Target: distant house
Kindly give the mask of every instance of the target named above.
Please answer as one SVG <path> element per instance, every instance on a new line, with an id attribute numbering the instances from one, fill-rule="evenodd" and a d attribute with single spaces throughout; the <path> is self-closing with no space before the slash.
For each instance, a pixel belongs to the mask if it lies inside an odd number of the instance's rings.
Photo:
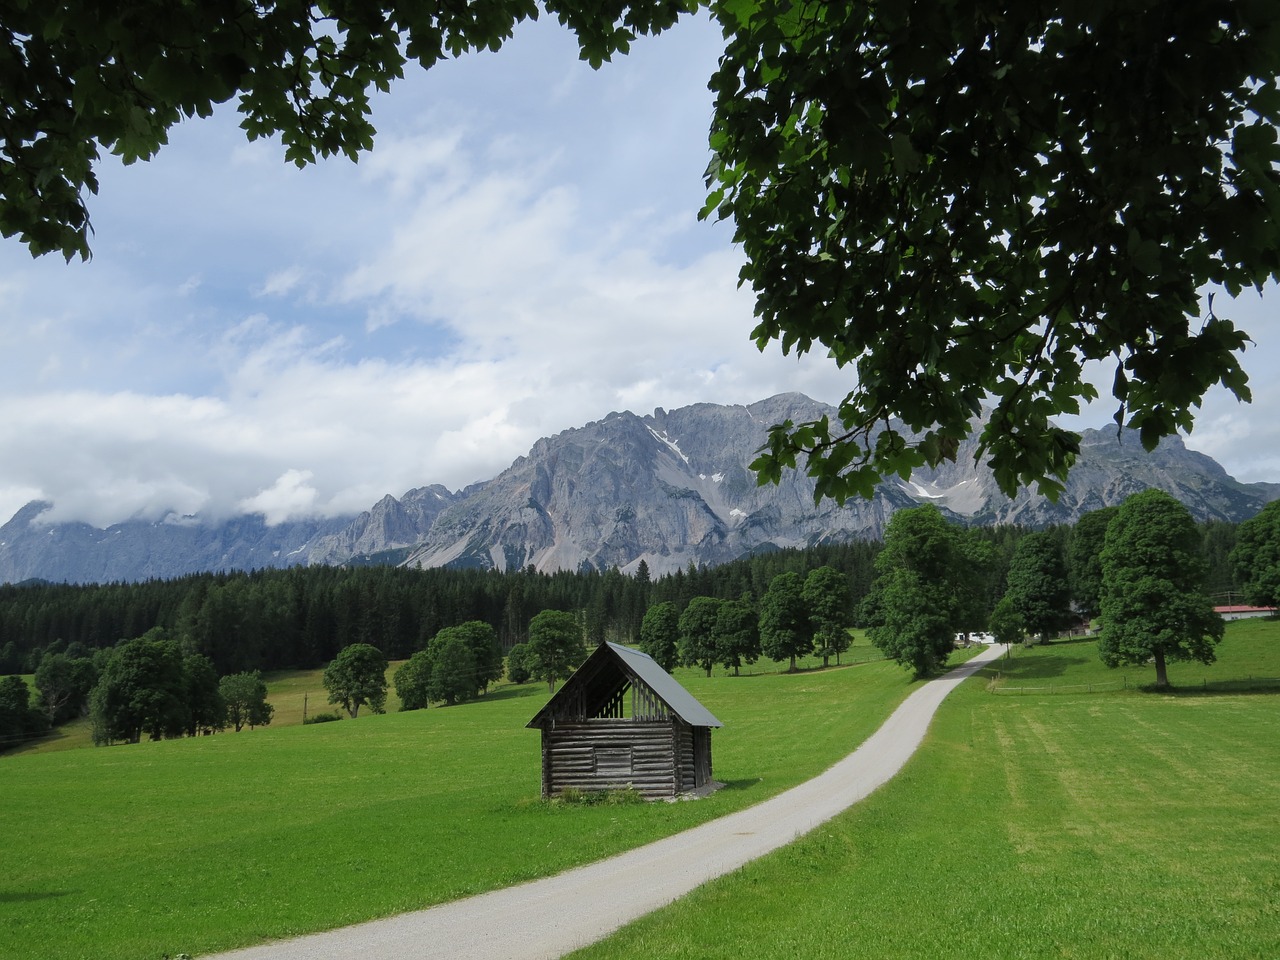
<path id="1" fill-rule="evenodd" d="M 566 789 L 597 790 L 631 787 L 650 799 L 668 798 L 712 787 L 711 729 L 723 725 L 648 654 L 618 644 L 604 643 L 570 676 L 527 726 L 541 730 L 542 796 L 560 796 Z"/>
<path id="2" fill-rule="evenodd" d="M 1276 616 L 1278 608 L 1272 607 L 1237 605 L 1220 605 L 1213 608 L 1223 620 L 1229 621 L 1242 619 L 1272 617 Z"/>

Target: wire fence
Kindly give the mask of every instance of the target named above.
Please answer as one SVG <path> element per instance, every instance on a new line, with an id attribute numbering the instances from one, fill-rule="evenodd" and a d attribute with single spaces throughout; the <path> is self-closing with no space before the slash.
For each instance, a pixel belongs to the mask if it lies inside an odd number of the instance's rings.
<path id="1" fill-rule="evenodd" d="M 998 676 L 989 681 L 986 688 L 988 693 L 1005 696 L 1048 695 L 1113 692 L 1132 689 L 1148 689 L 1152 687 L 1151 683 L 1130 682 L 1126 675 L 1117 680 L 1077 684 L 1010 685 L 1007 680 Z M 1272 690 L 1280 689 L 1280 677 L 1247 677 L 1212 680 L 1206 677 L 1197 682 L 1182 682 L 1171 685 L 1168 691 L 1178 693 L 1205 691 L 1222 692 L 1242 692 Z"/>

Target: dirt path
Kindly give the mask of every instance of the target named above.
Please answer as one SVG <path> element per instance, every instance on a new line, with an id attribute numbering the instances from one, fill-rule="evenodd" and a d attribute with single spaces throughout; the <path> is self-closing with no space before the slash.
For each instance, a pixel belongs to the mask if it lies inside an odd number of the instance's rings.
<path id="1" fill-rule="evenodd" d="M 891 778 L 918 747 L 939 704 L 960 682 L 1003 651 L 995 646 L 914 692 L 860 748 L 817 777 L 757 805 L 619 855 L 551 877 L 419 911 L 331 931 L 210 956 L 209 960 L 553 960 L 610 934 L 622 926 L 682 896 L 706 882 L 794 840 L 854 804 Z"/>

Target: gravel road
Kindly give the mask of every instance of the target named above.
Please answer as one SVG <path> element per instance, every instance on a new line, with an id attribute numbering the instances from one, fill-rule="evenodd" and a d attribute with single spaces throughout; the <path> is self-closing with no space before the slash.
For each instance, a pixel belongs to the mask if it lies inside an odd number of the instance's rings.
<path id="1" fill-rule="evenodd" d="M 815 778 L 759 804 L 626 853 L 555 876 L 419 911 L 317 934 L 209 956 L 211 960 L 550 960 L 605 937 L 624 925 L 688 893 L 700 885 L 794 840 L 862 799 L 891 778 L 918 747 L 940 702 L 965 678 L 1003 652 L 994 645 L 967 662 L 916 690 L 858 750 Z"/>

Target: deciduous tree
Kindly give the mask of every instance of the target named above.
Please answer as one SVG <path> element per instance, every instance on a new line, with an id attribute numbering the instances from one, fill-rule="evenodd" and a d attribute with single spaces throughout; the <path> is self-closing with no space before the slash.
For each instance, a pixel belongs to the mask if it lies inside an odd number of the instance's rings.
<path id="1" fill-rule="evenodd" d="M 903 666 L 911 668 L 917 678 L 924 677 L 944 665 L 953 646 L 958 614 L 969 606 L 974 583 L 982 580 L 974 575 L 974 564 L 961 531 L 946 521 L 935 506 L 927 505 L 894 513 L 886 528 L 884 548 L 875 563 L 880 576 L 873 588 L 876 621 L 868 633 L 874 645 Z"/>
<path id="2" fill-rule="evenodd" d="M 1027 630 L 1024 620 L 1010 596 L 1006 594 L 996 605 L 989 619 L 989 629 L 997 643 L 1008 645 L 1022 643 L 1026 636 Z"/>
<path id="3" fill-rule="evenodd" d="M 137 743 L 144 732 L 154 741 L 166 736 L 179 736 L 186 729 L 188 713 L 185 704 L 187 691 L 182 654 L 176 642 L 164 638 L 163 631 L 154 630 L 139 638 L 121 642 L 110 653 L 91 696 L 91 717 L 95 744 L 106 744 L 116 741 Z"/>
<path id="4" fill-rule="evenodd" d="M 477 620 L 470 620 L 440 632 L 461 639 L 470 651 L 473 663 L 471 673 L 474 694 L 482 694 L 486 692 L 489 684 L 503 677 L 504 661 L 497 632 L 488 623 Z"/>
<path id="5" fill-rule="evenodd" d="M 1215 646 L 1224 633 L 1224 624 L 1200 589 L 1205 567 L 1200 552 L 1200 536 L 1186 507 L 1165 492 L 1153 489 L 1127 497 L 1108 527 L 1102 558 L 1103 581 L 1099 654 L 1107 666 L 1155 664 L 1157 687 L 1168 687 L 1167 664 L 1169 660 L 1193 660 L 1210 664 L 1216 657 Z"/>
<path id="6" fill-rule="evenodd" d="M 325 669 L 323 676 L 323 682 L 329 694 L 329 702 L 343 706 L 352 718 L 356 717 L 361 706 L 367 704 L 374 713 L 384 713 L 387 685 L 386 676 L 387 662 L 381 651 L 371 645 L 359 643 L 350 645 L 341 650 Z"/>
<path id="7" fill-rule="evenodd" d="M 680 634 L 679 625 L 680 612 L 677 604 L 671 601 L 663 601 L 650 606 L 646 611 L 641 624 L 639 648 L 651 657 L 664 669 L 669 671 L 675 668 L 679 662 L 678 642 Z"/>
<path id="8" fill-rule="evenodd" d="M 1187 2 L 1035 4 L 934 0 L 928 4 L 725 2 L 712 4 L 726 31 L 726 49 L 715 76 L 707 213 L 732 218 L 747 261 L 739 277 L 757 293 L 755 342 L 801 353 L 817 348 L 857 373 L 836 418 L 776 427 L 758 468 L 769 478 L 803 454 L 820 496 L 869 495 L 881 477 L 952 459 L 984 402 L 994 406 L 979 439 L 1002 490 L 1033 482 L 1053 494 L 1077 453 L 1079 437 L 1049 419 L 1098 396 L 1085 365 L 1098 362 L 1110 373 L 1117 420 L 1137 432 L 1145 446 L 1192 423 L 1192 410 L 1215 383 L 1248 400 L 1247 381 L 1238 361 L 1248 337 L 1201 299 L 1204 286 L 1219 283 L 1233 296 L 1280 274 L 1279 47 L 1272 41 L 1280 14 L 1272 5 Z"/>
<path id="9" fill-rule="evenodd" d="M 816 653 L 823 657 L 823 667 L 829 666 L 829 657 L 836 656 L 839 664 L 839 655 L 850 647 L 851 639 L 848 630 L 851 618 L 851 597 L 848 577 L 828 565 L 810 571 L 805 577 L 803 595 L 813 627 Z"/>
<path id="10" fill-rule="evenodd" d="M 220 681 L 212 661 L 202 654 L 187 653 L 182 660 L 185 691 L 185 703 L 184 730 L 189 737 L 224 729 L 227 723 L 227 707 L 220 690 Z"/>
<path id="11" fill-rule="evenodd" d="M 812 628 L 803 596 L 803 581 L 798 573 L 788 572 L 774 576 L 761 601 L 759 619 L 759 630 L 762 653 L 776 661 L 789 660 L 788 672 L 795 672 L 797 657 L 808 654 L 813 648 Z"/>
<path id="12" fill-rule="evenodd" d="M 225 676 L 220 679 L 218 688 L 225 704 L 227 721 L 238 734 L 244 726 L 252 727 L 269 725 L 274 715 L 274 706 L 267 702 L 267 687 L 258 670 Z"/>
<path id="13" fill-rule="evenodd" d="M 739 675 L 741 664 L 754 664 L 761 654 L 758 614 L 748 596 L 738 599 L 721 602 L 717 615 L 714 630 L 716 655 L 720 664 L 734 671 L 735 676 Z"/>
<path id="14" fill-rule="evenodd" d="M 1237 530 L 1237 543 L 1231 554 L 1231 563 L 1250 603 L 1265 606 L 1280 606 L 1280 499 L 1268 504 L 1254 517 L 1240 524 Z"/>
<path id="15" fill-rule="evenodd" d="M 34 678 L 42 706 L 51 724 L 63 723 L 80 715 L 87 710 L 90 693 L 97 681 L 97 671 L 91 659 L 84 657 L 74 659 L 62 653 L 47 653 L 42 657 Z"/>
<path id="16" fill-rule="evenodd" d="M 1101 553 L 1104 545 L 1107 527 L 1119 508 L 1110 505 L 1082 515 L 1070 532 L 1067 547 L 1068 575 L 1073 600 L 1088 617 L 1097 617 L 1102 587 Z"/>
<path id="17" fill-rule="evenodd" d="M 549 691 L 554 694 L 556 680 L 567 678 L 586 657 L 582 628 L 577 619 L 569 611 L 545 610 L 532 617 L 529 628 L 528 655 L 527 662 L 532 675 L 538 679 L 548 683 Z"/>
<path id="18" fill-rule="evenodd" d="M 432 664 L 431 657 L 425 649 L 416 652 L 394 672 L 392 680 L 402 711 L 421 709 L 428 707 L 430 699 L 430 684 Z"/>
<path id="19" fill-rule="evenodd" d="M 46 717 L 37 709 L 31 706 L 31 691 L 24 680 L 17 676 L 0 677 L 0 751 L 16 745 L 26 739 L 43 731 L 49 725 Z"/>
<path id="20" fill-rule="evenodd" d="M 527 644 L 519 643 L 514 645 L 508 653 L 506 660 L 506 670 L 507 678 L 511 683 L 520 684 L 528 682 L 532 677 L 528 662 L 528 649 Z"/>
<path id="21" fill-rule="evenodd" d="M 710 678 L 714 664 L 718 661 L 715 629 L 722 600 L 713 597 L 699 596 L 691 599 L 678 619 L 680 662 L 687 666 L 699 666 Z"/>
<path id="22" fill-rule="evenodd" d="M 427 653 L 431 662 L 430 676 L 427 686 L 429 699 L 452 705 L 472 699 L 478 694 L 476 655 L 465 631 L 455 628 L 447 628 L 438 633 L 428 646 Z"/>
<path id="23" fill-rule="evenodd" d="M 1037 635 L 1043 643 L 1071 622 L 1070 597 L 1067 570 L 1057 536 L 1047 532 L 1031 532 L 1020 538 L 1011 560 L 1007 576 L 1006 598 L 1019 615 L 1025 630 Z"/>

